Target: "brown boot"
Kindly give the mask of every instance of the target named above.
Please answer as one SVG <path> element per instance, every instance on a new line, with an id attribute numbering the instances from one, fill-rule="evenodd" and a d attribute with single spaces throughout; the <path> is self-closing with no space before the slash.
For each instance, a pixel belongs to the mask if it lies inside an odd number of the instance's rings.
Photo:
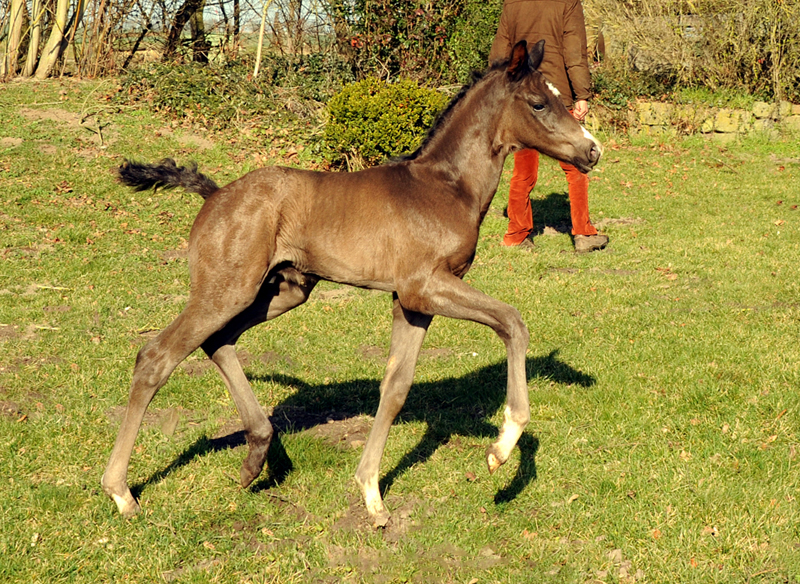
<path id="1" fill-rule="evenodd" d="M 594 235 L 574 235 L 574 241 L 575 251 L 579 253 L 585 253 L 603 249 L 608 244 L 609 240 L 608 236 L 599 233 Z"/>
<path id="2" fill-rule="evenodd" d="M 533 235 L 529 235 L 529 236 L 525 238 L 522 242 L 515 247 L 518 249 L 526 251 L 533 251 L 535 248 L 535 244 L 533 240 Z"/>

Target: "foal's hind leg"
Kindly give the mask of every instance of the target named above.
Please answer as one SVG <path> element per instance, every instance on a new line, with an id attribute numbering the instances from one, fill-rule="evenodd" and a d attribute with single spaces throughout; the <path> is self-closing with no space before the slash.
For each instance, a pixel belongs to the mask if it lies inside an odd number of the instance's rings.
<path id="1" fill-rule="evenodd" d="M 146 409 L 160 387 L 162 387 L 176 366 L 197 348 L 213 332 L 223 326 L 227 318 L 222 314 L 211 315 L 207 310 L 190 301 L 185 310 L 165 329 L 138 353 L 128 403 L 112 453 L 101 481 L 104 491 L 115 501 L 121 514 L 127 517 L 134 515 L 140 510 L 127 485 L 127 472 L 135 440 L 144 417 Z"/>
<path id="2" fill-rule="evenodd" d="M 253 326 L 274 318 L 304 303 L 318 280 L 292 271 L 278 274 L 273 282 L 264 284 L 255 302 L 235 318 L 223 329 L 208 339 L 202 347 L 218 368 L 236 406 L 245 429 L 249 450 L 240 470 L 241 486 L 247 488 L 262 471 L 273 434 L 273 428 L 266 414 L 260 405 L 243 371 L 233 346 L 240 335 Z M 285 279 L 286 275 L 290 276 L 289 280 Z"/>
<path id="3" fill-rule="evenodd" d="M 392 423 L 404 404 L 413 379 L 415 367 L 424 338 L 432 317 L 404 309 L 395 295 L 393 310 L 393 324 L 390 351 L 385 375 L 381 384 L 379 407 L 356 473 L 355 479 L 362 493 L 366 507 L 376 527 L 386 526 L 389 516 L 382 500 L 379 488 L 379 469 L 382 456 Z"/>

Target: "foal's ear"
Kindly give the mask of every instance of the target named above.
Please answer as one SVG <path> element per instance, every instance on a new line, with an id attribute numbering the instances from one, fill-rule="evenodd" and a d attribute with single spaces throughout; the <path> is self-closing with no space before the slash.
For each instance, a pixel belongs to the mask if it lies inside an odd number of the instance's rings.
<path id="1" fill-rule="evenodd" d="M 531 71 L 527 46 L 527 41 L 521 40 L 512 48 L 509 64 L 507 70 L 507 74 L 511 81 L 517 81 Z"/>
<path id="2" fill-rule="evenodd" d="M 545 40 L 543 39 L 535 44 L 530 51 L 529 56 L 530 64 L 531 68 L 535 70 L 538 69 L 543 59 L 544 53 Z"/>

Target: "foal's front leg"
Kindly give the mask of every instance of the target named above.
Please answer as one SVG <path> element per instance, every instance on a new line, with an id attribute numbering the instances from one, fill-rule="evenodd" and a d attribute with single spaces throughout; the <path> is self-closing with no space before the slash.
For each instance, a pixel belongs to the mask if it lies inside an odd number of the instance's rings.
<path id="1" fill-rule="evenodd" d="M 379 488 L 379 469 L 382 456 L 392 423 L 404 404 L 413 379 L 415 367 L 424 338 L 432 317 L 404 309 L 394 295 L 393 324 L 390 351 L 385 375 L 381 384 L 379 407 L 356 473 L 355 479 L 362 493 L 366 508 L 372 519 L 375 527 L 381 527 L 387 524 L 389 515 L 382 500 Z"/>
<path id="2" fill-rule="evenodd" d="M 447 271 L 429 279 L 422 290 L 415 290 L 400 298 L 405 306 L 419 309 L 429 313 L 482 323 L 492 328 L 504 342 L 507 352 L 508 369 L 507 390 L 507 403 L 504 412 L 504 420 L 497 440 L 487 448 L 486 455 L 488 469 L 491 474 L 507 461 L 530 418 L 529 403 L 525 363 L 529 334 L 519 312 L 513 307 L 495 299 L 471 287 Z"/>

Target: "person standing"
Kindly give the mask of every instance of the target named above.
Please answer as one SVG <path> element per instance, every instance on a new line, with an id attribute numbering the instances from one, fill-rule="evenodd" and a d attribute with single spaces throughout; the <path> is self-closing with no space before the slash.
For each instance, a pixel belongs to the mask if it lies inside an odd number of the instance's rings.
<path id="1" fill-rule="evenodd" d="M 589 110 L 588 100 L 591 96 L 591 82 L 588 64 L 586 30 L 581 0 L 504 0 L 499 26 L 490 51 L 490 64 L 508 58 L 515 43 L 525 39 L 529 45 L 545 39 L 544 57 L 539 70 L 557 89 L 564 104 L 578 121 L 583 122 Z M 502 245 L 532 248 L 533 217 L 529 196 L 538 179 L 539 151 L 524 149 L 514 153 L 514 168 L 510 184 L 508 210 L 509 224 Z M 598 232 L 589 219 L 588 200 L 589 177 L 570 164 L 559 162 L 567 178 L 575 250 L 579 252 L 589 252 L 605 248 L 609 237 Z"/>

